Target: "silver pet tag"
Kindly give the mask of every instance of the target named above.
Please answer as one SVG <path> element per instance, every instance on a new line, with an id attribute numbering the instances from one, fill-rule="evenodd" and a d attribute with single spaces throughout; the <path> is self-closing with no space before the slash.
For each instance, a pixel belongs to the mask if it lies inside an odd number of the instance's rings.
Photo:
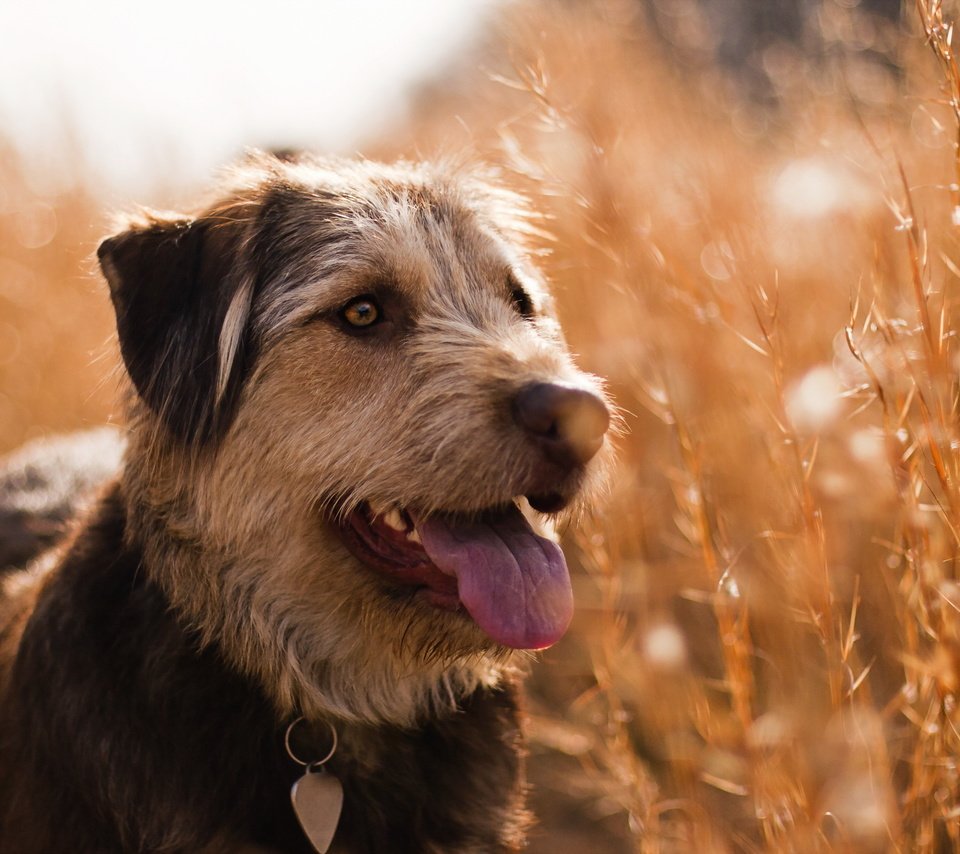
<path id="1" fill-rule="evenodd" d="M 312 771 L 308 768 L 307 772 L 292 785 L 291 796 L 294 812 L 306 836 L 319 854 L 326 854 L 333 839 L 342 809 L 343 797 L 343 787 L 336 777 L 322 770 Z"/>
<path id="2" fill-rule="evenodd" d="M 343 805 L 343 788 L 338 778 L 324 771 L 322 766 L 332 758 L 338 747 L 338 735 L 333 723 L 326 721 L 333 739 L 328 754 L 318 761 L 308 762 L 296 756 L 291 744 L 291 734 L 294 728 L 305 719 L 301 716 L 288 725 L 284 740 L 287 753 L 293 761 L 305 767 L 305 774 L 291 787 L 291 799 L 294 812 L 305 835 L 319 854 L 326 854 L 336 832 Z"/>

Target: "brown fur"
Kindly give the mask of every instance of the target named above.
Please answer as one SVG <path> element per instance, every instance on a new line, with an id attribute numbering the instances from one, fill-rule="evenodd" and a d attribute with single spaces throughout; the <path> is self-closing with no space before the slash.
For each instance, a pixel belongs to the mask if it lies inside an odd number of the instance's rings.
<path id="1" fill-rule="evenodd" d="M 285 798 L 295 773 L 276 740 L 294 717 L 336 722 L 342 743 L 330 767 L 343 778 L 348 797 L 336 844 L 341 851 L 507 851 L 521 844 L 524 822 L 516 678 L 526 654 L 499 647 L 463 614 L 438 610 L 360 565 L 340 539 L 336 523 L 362 503 L 468 515 L 530 495 L 557 494 L 574 509 L 599 489 L 606 449 L 589 465 L 558 465 L 537 452 L 510 414 L 510 401 L 529 383 L 564 383 L 601 395 L 597 382 L 574 367 L 555 319 L 548 291 L 522 248 L 532 220 L 521 200 L 486 180 L 425 166 L 277 159 L 257 154 L 232 171 L 214 202 L 192 215 L 139 214 L 100 249 L 117 314 L 121 350 L 134 387 L 123 473 L 56 562 L 49 559 L 7 579 L 0 601 L 0 763 L 8 783 L 0 783 L 0 850 L 43 851 L 71 835 L 73 850 L 233 850 L 242 844 L 302 850 Z M 337 310 L 354 296 L 375 293 L 391 320 L 361 338 L 338 325 Z"/>

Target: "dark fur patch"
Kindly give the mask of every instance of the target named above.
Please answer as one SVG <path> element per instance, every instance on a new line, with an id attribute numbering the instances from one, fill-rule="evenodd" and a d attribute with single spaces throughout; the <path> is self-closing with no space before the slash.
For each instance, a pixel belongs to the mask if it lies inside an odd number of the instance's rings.
<path id="1" fill-rule="evenodd" d="M 218 403 L 215 396 L 219 366 L 218 353 L 220 335 L 229 305 L 243 282 L 242 224 L 183 219 L 166 221 L 157 220 L 142 228 L 135 228 L 102 243 L 97 253 L 110 288 L 116 313 L 120 350 L 129 374 L 141 398 L 180 440 L 206 442 L 222 433 L 234 411 L 246 367 L 254 355 L 249 335 L 242 343 L 224 398 Z"/>

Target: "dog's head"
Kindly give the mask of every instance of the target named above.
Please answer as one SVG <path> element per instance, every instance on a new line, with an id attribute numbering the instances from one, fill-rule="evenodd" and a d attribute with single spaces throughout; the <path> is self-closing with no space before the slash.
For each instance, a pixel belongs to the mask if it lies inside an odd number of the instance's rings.
<path id="1" fill-rule="evenodd" d="M 521 199 L 489 181 L 432 167 L 278 158 L 260 154 L 237 166 L 215 202 L 193 216 L 142 215 L 101 245 L 99 254 L 115 306 L 122 357 L 136 391 L 126 476 L 132 511 L 140 515 L 158 578 L 176 606 L 241 667 L 259 677 L 283 707 L 407 723 L 428 705 L 493 677 L 511 648 L 542 649 L 564 633 L 573 604 L 564 558 L 553 541 L 536 532 L 547 517 L 575 508 L 594 495 L 602 479 L 610 415 L 597 379 L 577 370 L 563 341 L 546 287 L 522 248 L 531 223 Z"/>

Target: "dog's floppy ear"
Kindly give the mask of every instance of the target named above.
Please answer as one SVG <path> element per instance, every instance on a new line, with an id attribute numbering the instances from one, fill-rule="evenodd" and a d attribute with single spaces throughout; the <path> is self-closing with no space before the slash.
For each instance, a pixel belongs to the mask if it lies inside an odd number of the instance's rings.
<path id="1" fill-rule="evenodd" d="M 101 267 L 108 282 L 115 311 L 121 353 L 128 372 L 140 397 L 161 419 L 176 437 L 187 443 L 204 443 L 219 434 L 228 424 L 236 400 L 249 347 L 245 329 L 251 296 L 251 285 L 243 271 L 241 224 L 150 213 L 99 245 L 98 254 Z"/>

